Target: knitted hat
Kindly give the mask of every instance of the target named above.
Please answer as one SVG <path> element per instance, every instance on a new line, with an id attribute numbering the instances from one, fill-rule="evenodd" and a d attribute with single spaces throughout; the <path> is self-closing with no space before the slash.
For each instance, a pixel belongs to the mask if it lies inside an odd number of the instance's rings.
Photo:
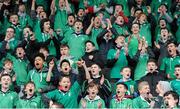
<path id="1" fill-rule="evenodd" d="M 170 83 L 167 81 L 159 81 L 159 85 L 160 84 L 162 89 L 164 92 L 165 93 L 168 91 L 172 90 L 171 87 Z"/>

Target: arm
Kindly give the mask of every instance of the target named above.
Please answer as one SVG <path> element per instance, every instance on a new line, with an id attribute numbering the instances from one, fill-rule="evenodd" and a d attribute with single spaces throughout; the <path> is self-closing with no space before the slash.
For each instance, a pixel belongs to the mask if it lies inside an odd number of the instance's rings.
<path id="1" fill-rule="evenodd" d="M 36 19 L 35 4 L 36 0 L 32 0 L 31 10 L 30 15 L 33 20 Z"/>
<path id="2" fill-rule="evenodd" d="M 86 31 L 86 35 L 89 35 L 90 34 L 94 24 L 94 17 L 91 18 L 91 23 L 87 29 Z"/>
<path id="3" fill-rule="evenodd" d="M 69 5 L 68 0 L 65 0 L 66 8 L 68 14 L 72 13 L 72 11 Z"/>

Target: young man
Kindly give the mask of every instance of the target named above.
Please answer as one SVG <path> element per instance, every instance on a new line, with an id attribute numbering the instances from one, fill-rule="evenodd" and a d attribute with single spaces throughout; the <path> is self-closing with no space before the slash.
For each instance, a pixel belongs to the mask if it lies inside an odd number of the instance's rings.
<path id="1" fill-rule="evenodd" d="M 9 74 L 2 74 L 0 77 L 1 90 L 0 93 L 0 108 L 14 108 L 16 105 L 17 99 L 18 101 L 18 97 L 17 93 L 9 90 L 12 78 L 11 80 L 11 78 Z"/>
<path id="2" fill-rule="evenodd" d="M 179 64 L 180 64 L 180 56 L 178 56 L 177 47 L 175 43 L 174 42 L 170 42 L 167 44 L 167 48 L 169 56 L 164 58 L 161 64 L 160 69 L 162 71 L 165 73 L 167 78 L 170 79 L 175 79 L 174 70 L 175 70 L 175 66 Z"/>
<path id="3" fill-rule="evenodd" d="M 152 95 L 150 93 L 150 88 L 148 82 L 144 81 L 140 82 L 138 85 L 138 89 L 140 96 L 134 99 L 133 100 L 133 108 L 150 108 L 150 101 L 149 101 Z"/>
<path id="4" fill-rule="evenodd" d="M 175 91 L 180 97 L 180 64 L 178 65 L 176 65 L 175 68 L 175 72 L 174 73 L 176 77 L 176 79 L 175 79 L 170 82 L 171 84 L 171 86 L 174 92 Z"/>
<path id="5" fill-rule="evenodd" d="M 132 100 L 126 97 L 126 93 L 128 89 L 127 85 L 123 83 L 120 82 L 116 84 L 116 95 L 114 96 L 113 97 L 110 103 L 110 108 L 131 108 L 132 106 Z"/>

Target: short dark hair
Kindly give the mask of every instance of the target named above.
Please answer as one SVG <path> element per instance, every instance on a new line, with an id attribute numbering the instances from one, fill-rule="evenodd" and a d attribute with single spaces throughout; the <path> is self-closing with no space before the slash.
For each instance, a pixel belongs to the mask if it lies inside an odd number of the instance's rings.
<path id="1" fill-rule="evenodd" d="M 41 20 L 40 23 L 41 33 L 43 30 L 45 21 L 46 22 L 50 22 L 51 23 L 50 19 L 46 18 L 45 18 Z"/>
<path id="2" fill-rule="evenodd" d="M 156 64 L 157 67 L 157 61 L 155 59 L 151 58 L 152 59 L 149 59 L 147 63 L 148 63 L 152 62 Z"/>
<path id="3" fill-rule="evenodd" d="M 62 60 L 60 63 L 60 67 L 62 67 L 62 64 L 65 62 L 69 64 L 69 66 L 71 66 L 70 62 L 66 59 Z"/>
<path id="4" fill-rule="evenodd" d="M 123 82 L 118 82 L 117 81 L 116 86 L 121 85 L 123 85 L 124 86 L 126 90 L 128 90 L 128 86 Z"/>
<path id="5" fill-rule="evenodd" d="M 40 53 L 37 53 L 34 57 L 34 62 L 36 57 L 40 57 L 44 60 L 42 61 L 45 61 L 45 57 L 44 54 Z"/>
<path id="6" fill-rule="evenodd" d="M 70 47 L 66 44 L 62 44 L 61 43 L 60 48 L 64 48 L 65 47 L 69 48 Z"/>
<path id="7" fill-rule="evenodd" d="M 8 76 L 12 79 L 10 75 L 11 74 L 9 74 L 5 73 L 1 74 L 0 79 L 1 82 L 2 77 L 7 76 Z"/>
<path id="8" fill-rule="evenodd" d="M 87 43 L 91 43 L 94 47 L 95 46 L 94 42 L 93 42 L 89 40 L 85 42 L 85 46 Z"/>
<path id="9" fill-rule="evenodd" d="M 180 64 L 178 64 L 174 66 L 176 67 L 174 68 L 178 68 L 179 67 L 180 69 Z"/>
<path id="10" fill-rule="evenodd" d="M 164 96 L 164 97 L 170 95 L 172 95 L 175 100 L 178 100 L 177 105 L 179 101 L 179 95 L 174 91 L 169 91 L 165 93 Z"/>

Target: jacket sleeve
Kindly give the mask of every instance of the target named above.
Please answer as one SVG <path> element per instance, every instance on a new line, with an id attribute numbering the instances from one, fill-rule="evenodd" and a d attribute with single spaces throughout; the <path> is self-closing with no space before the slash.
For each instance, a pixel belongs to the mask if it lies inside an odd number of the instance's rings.
<path id="1" fill-rule="evenodd" d="M 105 79 L 104 83 L 100 86 L 104 91 L 106 95 L 106 96 L 110 96 L 112 91 L 111 88 L 112 90 L 111 85 L 107 79 Z"/>

